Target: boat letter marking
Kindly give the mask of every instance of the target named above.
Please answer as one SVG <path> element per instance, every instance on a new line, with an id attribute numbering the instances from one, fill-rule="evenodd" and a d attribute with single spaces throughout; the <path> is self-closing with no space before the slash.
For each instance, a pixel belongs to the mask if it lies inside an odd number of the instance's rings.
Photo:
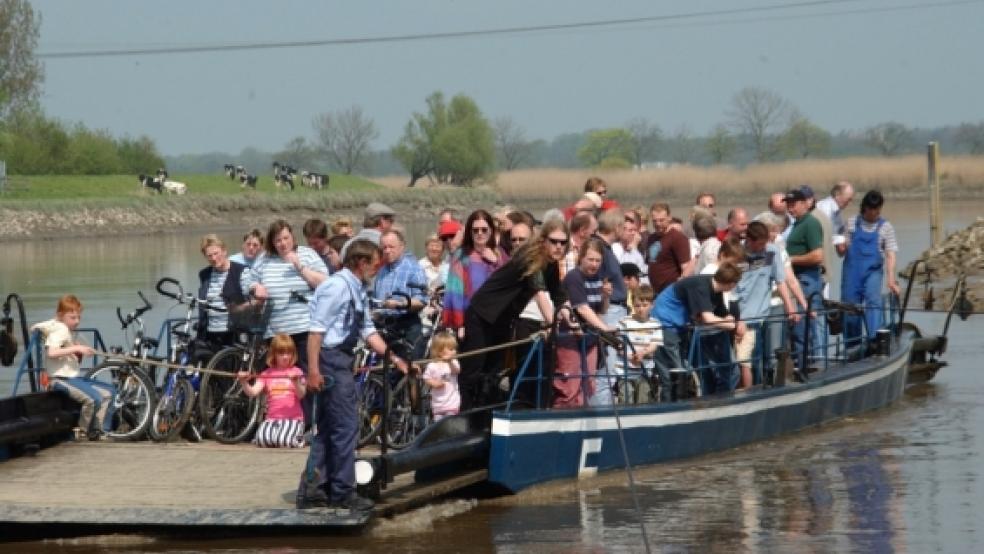
<path id="1" fill-rule="evenodd" d="M 595 476 L 598 470 L 597 466 L 586 466 L 588 455 L 599 453 L 602 447 L 602 438 L 588 438 L 582 440 L 582 446 L 580 456 L 578 471 L 578 478 Z"/>

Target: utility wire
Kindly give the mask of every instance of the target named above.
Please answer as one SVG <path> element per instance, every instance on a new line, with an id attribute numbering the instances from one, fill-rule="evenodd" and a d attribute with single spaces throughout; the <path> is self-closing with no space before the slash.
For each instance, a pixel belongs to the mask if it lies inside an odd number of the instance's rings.
<path id="1" fill-rule="evenodd" d="M 223 43 L 189 46 L 63 51 L 43 52 L 38 54 L 37 58 L 48 59 L 83 58 L 216 52 L 345 45 L 420 41 L 518 34 L 525 34 L 565 30 L 621 26 L 634 24 L 688 20 L 719 16 L 737 15 L 861 2 L 866 0 L 809 0 L 800 2 L 715 10 L 711 10 L 628 18 L 530 26 L 522 26 L 466 31 L 457 31 L 366 37 L 275 42 Z M 965 0 L 952 3 L 975 3 L 983 0 Z M 941 6 L 945 4 L 926 4 L 925 7 Z M 894 8 L 883 8 L 888 11 Z"/>

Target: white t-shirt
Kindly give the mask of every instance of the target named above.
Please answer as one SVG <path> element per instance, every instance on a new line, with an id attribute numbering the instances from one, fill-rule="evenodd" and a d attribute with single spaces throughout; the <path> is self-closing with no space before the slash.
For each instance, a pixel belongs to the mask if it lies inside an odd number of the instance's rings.
<path id="1" fill-rule="evenodd" d="M 54 377 L 75 378 L 80 376 L 79 359 L 74 355 L 67 355 L 53 358 L 47 355 L 48 350 L 52 348 L 62 348 L 76 344 L 75 338 L 67 326 L 59 320 L 51 319 L 34 325 L 31 329 L 40 331 L 44 339 L 45 351 L 45 367 Z"/>
<path id="2" fill-rule="evenodd" d="M 647 321 L 641 322 L 632 317 L 625 317 L 619 323 L 619 329 L 624 333 L 636 352 L 641 352 L 648 348 L 651 344 L 661 345 L 663 340 L 662 335 L 661 326 L 658 320 L 650 317 Z M 616 368 L 624 370 L 622 357 L 620 355 L 616 360 Z M 653 355 L 651 354 L 644 359 L 651 359 Z M 629 354 L 631 358 L 632 351 L 630 350 Z"/>

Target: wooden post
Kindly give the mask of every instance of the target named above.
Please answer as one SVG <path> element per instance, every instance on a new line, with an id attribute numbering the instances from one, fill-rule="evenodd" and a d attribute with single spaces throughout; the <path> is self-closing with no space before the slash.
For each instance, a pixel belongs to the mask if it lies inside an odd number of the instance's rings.
<path id="1" fill-rule="evenodd" d="M 931 247 L 937 247 L 942 241 L 942 227 L 939 177 L 938 172 L 939 148 L 937 142 L 930 142 L 928 145 L 928 180 L 930 203 L 930 219 Z"/>

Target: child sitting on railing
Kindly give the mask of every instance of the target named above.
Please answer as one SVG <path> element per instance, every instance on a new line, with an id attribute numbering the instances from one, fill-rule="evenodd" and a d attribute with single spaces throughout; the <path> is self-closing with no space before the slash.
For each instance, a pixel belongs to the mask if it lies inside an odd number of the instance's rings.
<path id="1" fill-rule="evenodd" d="M 82 405 L 78 426 L 77 437 L 98 440 L 110 430 L 106 428 L 107 422 L 111 421 L 112 398 L 114 391 L 112 386 L 83 377 L 80 368 L 81 360 L 86 356 L 93 355 L 94 349 L 79 342 L 73 334 L 81 323 L 82 303 L 73 295 L 64 295 L 58 302 L 55 318 L 35 324 L 31 330 L 41 332 L 46 349 L 45 369 L 52 374 L 51 390 L 61 392 Z"/>
<path id="2" fill-rule="evenodd" d="M 428 363 L 423 374 L 424 380 L 431 389 L 431 407 L 435 422 L 449 415 L 455 415 L 459 413 L 461 399 L 458 384 L 458 376 L 460 369 L 458 362 L 454 357 L 457 353 L 457 341 L 453 334 L 446 332 L 435 335 L 431 349 L 432 355 L 442 361 Z"/>
<path id="3" fill-rule="evenodd" d="M 266 390 L 267 396 L 266 419 L 261 423 L 253 441 L 260 447 L 271 447 L 298 448 L 303 446 L 304 418 L 300 400 L 305 396 L 306 385 L 303 370 L 296 366 L 297 360 L 297 349 L 291 337 L 285 334 L 277 334 L 272 338 L 266 360 L 268 368 L 259 374 L 253 384 L 249 384 L 250 372 L 241 371 L 237 375 L 245 393 L 253 398 Z"/>

